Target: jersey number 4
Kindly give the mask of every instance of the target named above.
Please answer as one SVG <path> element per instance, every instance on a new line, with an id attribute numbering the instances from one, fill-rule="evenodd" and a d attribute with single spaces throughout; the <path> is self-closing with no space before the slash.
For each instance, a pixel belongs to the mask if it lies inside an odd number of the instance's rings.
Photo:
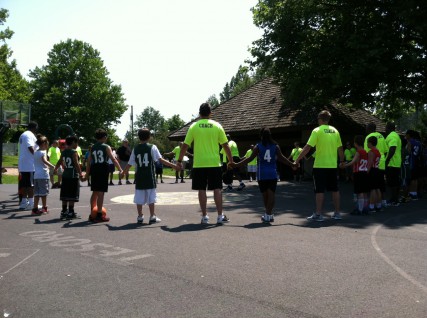
<path id="1" fill-rule="evenodd" d="M 270 162 L 272 158 L 271 157 L 270 151 L 268 148 L 265 152 L 263 159 L 268 162 Z"/>
<path id="2" fill-rule="evenodd" d="M 143 156 L 143 158 L 140 157 L 142 157 L 141 154 L 139 154 L 137 155 L 138 163 L 139 167 L 142 167 L 144 165 L 146 167 L 148 167 L 149 163 L 148 155 L 146 152 Z"/>

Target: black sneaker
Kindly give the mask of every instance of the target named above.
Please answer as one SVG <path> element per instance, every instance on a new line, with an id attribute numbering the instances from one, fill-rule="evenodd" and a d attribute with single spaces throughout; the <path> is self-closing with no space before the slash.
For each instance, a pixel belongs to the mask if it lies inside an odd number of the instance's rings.
<path id="1" fill-rule="evenodd" d="M 81 216 L 74 212 L 68 212 L 66 216 L 67 221 L 68 220 L 75 219 L 81 219 Z"/>
<path id="2" fill-rule="evenodd" d="M 68 211 L 67 210 L 63 211 L 65 210 L 61 211 L 60 216 L 60 220 L 67 220 Z"/>

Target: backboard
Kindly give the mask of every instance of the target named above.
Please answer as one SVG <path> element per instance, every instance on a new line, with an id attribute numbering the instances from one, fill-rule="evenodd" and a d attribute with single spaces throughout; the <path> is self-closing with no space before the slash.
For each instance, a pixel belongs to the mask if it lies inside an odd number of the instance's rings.
<path id="1" fill-rule="evenodd" d="M 27 126 L 31 119 L 31 106 L 30 104 L 14 102 L 15 101 L 0 101 L 0 121 L 3 126 L 15 127 L 20 126 Z"/>

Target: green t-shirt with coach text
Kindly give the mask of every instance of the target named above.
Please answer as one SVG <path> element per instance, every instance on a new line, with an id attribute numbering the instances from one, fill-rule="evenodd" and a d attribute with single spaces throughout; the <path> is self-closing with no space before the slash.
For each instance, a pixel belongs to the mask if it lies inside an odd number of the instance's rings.
<path id="1" fill-rule="evenodd" d="M 372 136 L 376 137 L 377 139 L 377 143 L 376 147 L 380 153 L 381 157 L 380 158 L 379 169 L 384 170 L 385 170 L 385 165 L 386 155 L 384 154 L 388 153 L 388 147 L 386 141 L 386 140 L 381 133 L 377 132 L 373 132 L 366 136 L 364 144 L 364 149 L 367 153 L 370 150 L 367 145 L 367 140 Z"/>
<path id="2" fill-rule="evenodd" d="M 337 129 L 332 126 L 328 125 L 321 125 L 313 130 L 307 143 L 310 147 L 316 147 L 316 154 L 313 168 L 337 168 L 338 148 L 342 146 L 340 135 Z"/>
<path id="3" fill-rule="evenodd" d="M 394 154 L 392 158 L 391 158 L 388 166 L 391 167 L 400 168 L 402 163 L 401 156 L 402 147 L 401 146 L 401 140 L 399 135 L 394 131 L 393 131 L 389 133 L 390 134 L 386 137 L 386 141 L 388 148 L 388 149 L 392 147 L 396 147 L 395 153 Z"/>
<path id="4" fill-rule="evenodd" d="M 201 119 L 191 125 L 183 142 L 189 146 L 193 143 L 194 157 L 193 167 L 196 168 L 221 167 L 220 154 L 219 156 L 218 146 L 224 144 L 228 141 L 223 128 L 218 122 L 210 119 Z"/>

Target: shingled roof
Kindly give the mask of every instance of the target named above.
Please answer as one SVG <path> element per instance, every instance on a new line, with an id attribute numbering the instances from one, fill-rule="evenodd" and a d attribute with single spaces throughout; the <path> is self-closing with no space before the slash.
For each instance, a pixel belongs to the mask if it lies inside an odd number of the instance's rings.
<path id="1" fill-rule="evenodd" d="M 304 110 L 292 110 L 284 105 L 280 93 L 280 88 L 271 78 L 267 78 L 250 87 L 246 90 L 215 108 L 211 118 L 219 122 L 223 127 L 227 133 L 231 133 L 234 136 L 243 136 L 249 134 L 258 134 L 260 127 L 269 127 L 271 131 L 276 133 L 307 129 L 311 129 L 317 126 L 317 115 L 320 109 Z M 338 128 L 341 133 L 353 134 L 364 133 L 367 122 L 375 122 L 377 126 L 377 131 L 385 132 L 385 124 L 379 119 L 363 110 L 351 110 L 345 107 L 337 105 L 330 105 L 321 109 L 327 109 L 332 113 L 332 118 L 330 124 Z M 169 140 L 183 140 L 191 124 L 199 118 L 196 118 L 168 136 Z"/>

